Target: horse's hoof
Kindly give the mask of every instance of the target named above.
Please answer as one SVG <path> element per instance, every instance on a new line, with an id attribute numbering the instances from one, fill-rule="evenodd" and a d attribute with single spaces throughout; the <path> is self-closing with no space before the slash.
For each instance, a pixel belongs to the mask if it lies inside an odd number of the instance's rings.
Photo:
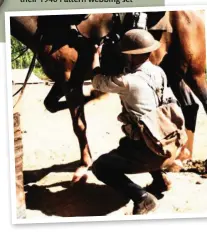
<path id="1" fill-rule="evenodd" d="M 87 183 L 86 182 L 88 178 L 87 171 L 88 171 L 88 167 L 82 166 L 78 168 L 75 172 L 72 179 L 72 183 L 71 183 L 72 185 L 78 182 L 81 183 L 79 182 L 83 183 Z"/>

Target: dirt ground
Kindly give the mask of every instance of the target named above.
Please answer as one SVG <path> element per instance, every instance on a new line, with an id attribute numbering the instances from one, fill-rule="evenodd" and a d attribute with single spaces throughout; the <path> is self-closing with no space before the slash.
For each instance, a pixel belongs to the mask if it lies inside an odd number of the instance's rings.
<path id="1" fill-rule="evenodd" d="M 28 85 L 18 110 L 21 112 L 21 122 L 23 134 L 24 158 L 24 174 L 27 210 L 26 213 L 28 219 L 37 219 L 41 220 L 47 217 L 100 216 L 106 215 L 108 219 L 112 215 L 122 216 L 130 213 L 132 209 L 132 202 L 128 202 L 117 193 L 97 180 L 90 170 L 87 184 L 71 186 L 71 181 L 74 171 L 77 166 L 80 155 L 77 139 L 74 134 L 72 128 L 71 118 L 68 109 L 54 114 L 49 113 L 44 107 L 43 100 L 51 87 L 43 84 L 38 85 Z M 189 216 L 197 216 L 202 217 L 207 216 L 207 179 L 201 177 L 201 175 L 191 172 L 184 172 L 180 173 L 167 173 L 172 183 L 172 189 L 160 196 L 159 203 L 159 207 L 153 214 L 163 218 L 180 216 L 184 217 Z M 94 160 L 100 155 L 109 151 L 117 146 L 119 140 L 123 135 L 120 128 L 120 123 L 115 120 L 121 109 L 120 103 L 117 95 L 112 94 L 100 101 L 95 101 L 88 104 L 85 108 L 87 124 L 88 125 L 87 134 L 92 154 Z M 194 159 L 206 160 L 206 153 L 207 147 L 206 138 L 207 122 L 205 113 L 202 107 L 200 107 L 195 137 L 194 154 Z M 133 180 L 143 186 L 150 184 L 152 180 L 149 174 L 138 174 L 136 175 L 129 175 Z"/>

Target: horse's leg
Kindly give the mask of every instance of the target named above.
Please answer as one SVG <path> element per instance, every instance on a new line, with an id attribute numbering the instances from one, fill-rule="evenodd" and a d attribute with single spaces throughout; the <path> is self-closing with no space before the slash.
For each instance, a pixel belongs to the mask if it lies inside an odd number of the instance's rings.
<path id="1" fill-rule="evenodd" d="M 186 70 L 185 80 L 198 98 L 202 103 L 207 113 L 207 85 L 205 72 L 206 70 L 206 56 L 205 29 L 205 25 L 203 15 L 199 11 L 193 12 L 173 12 L 174 16 L 177 20 L 174 21 L 175 25 L 177 29 L 177 35 L 179 42 L 181 55 L 187 65 Z"/>
<path id="2" fill-rule="evenodd" d="M 85 102 L 83 93 L 82 88 L 82 86 L 78 88 L 72 89 L 69 92 L 66 84 L 63 85 L 63 90 L 65 94 L 69 109 L 71 114 L 73 126 L 74 133 L 76 134 L 79 143 L 81 155 L 81 161 L 80 166 L 76 171 L 73 178 L 73 182 L 77 182 L 78 181 L 83 177 L 87 177 L 87 172 L 92 163 L 91 153 L 89 147 L 87 138 L 86 133 L 86 129 L 87 129 L 84 111 L 84 102 Z"/>
<path id="3" fill-rule="evenodd" d="M 71 114 L 73 125 L 73 130 L 77 137 L 80 146 L 81 158 L 81 164 L 79 169 L 75 172 L 73 180 L 78 181 L 85 174 L 92 163 L 91 156 L 86 135 L 86 124 L 83 107 L 84 105 L 84 99 L 82 90 L 83 78 L 85 70 L 85 66 L 82 67 L 81 72 L 78 72 L 79 75 L 73 75 L 72 79 L 72 71 L 74 73 L 74 69 L 78 70 L 77 63 L 78 56 L 78 52 L 73 48 L 67 45 L 61 47 L 50 55 L 51 50 L 51 46 L 47 45 L 44 48 L 43 57 L 40 57 L 43 64 L 44 70 L 51 79 L 52 79 L 59 83 L 51 91 L 52 94 L 50 96 L 54 95 L 52 98 L 53 102 L 56 96 L 63 93 L 66 98 L 67 106 L 69 109 Z M 60 91 L 59 86 L 62 86 Z M 44 54 L 47 52 L 47 56 Z"/>
<path id="4" fill-rule="evenodd" d="M 185 122 L 186 132 L 188 136 L 188 140 L 186 146 L 189 150 L 191 154 L 191 157 L 189 158 L 192 158 L 193 151 L 194 135 L 196 127 L 197 115 L 199 107 L 193 94 L 191 89 L 187 86 L 183 80 L 181 80 L 180 85 L 180 90 L 182 97 L 182 101 L 180 101 L 181 103 L 183 113 L 185 118 Z"/>
<path id="5" fill-rule="evenodd" d="M 177 53 L 177 46 L 178 45 L 174 44 L 169 51 L 168 55 L 166 55 L 161 64 L 161 66 L 165 71 L 167 75 L 168 79 L 168 82 L 173 91 L 173 92 L 178 100 L 180 102 L 185 119 L 185 124 L 186 130 L 188 137 L 188 141 L 186 145 L 192 155 L 193 149 L 194 133 L 195 131 L 197 115 L 198 109 L 198 105 L 192 91 L 184 81 L 182 78 L 186 74 L 183 72 L 181 64 L 176 62 L 177 57 L 179 57 Z M 174 62 L 173 66 L 172 62 Z"/>
<path id="6" fill-rule="evenodd" d="M 197 97 L 198 97 L 202 104 L 207 114 L 207 87 L 206 76 L 205 72 L 199 73 L 195 73 L 189 72 L 189 73 L 186 78 L 187 78 L 186 81 L 193 91 Z"/>
<path id="7" fill-rule="evenodd" d="M 188 11 L 186 12 L 175 12 L 173 13 L 176 20 L 173 22 L 177 29 L 177 35 L 179 43 L 180 49 L 180 54 L 183 58 L 186 70 L 184 78 L 185 80 L 197 96 L 202 103 L 207 112 L 207 86 L 205 78 L 206 58 L 205 35 L 205 27 L 204 20 L 202 16 L 199 12 L 192 12 Z M 183 107 L 183 111 L 186 118 L 187 128 L 189 128 L 189 143 L 195 130 L 196 120 L 198 108 L 197 104 L 192 102 L 192 97 L 190 100 L 192 104 L 187 104 L 189 106 Z"/>
<path id="8" fill-rule="evenodd" d="M 206 76 L 204 72 L 200 74 L 192 73 L 191 72 L 190 76 L 186 76 L 187 80 L 186 80 L 188 84 L 191 88 L 195 94 L 199 99 L 201 101 L 206 112 L 207 114 L 207 89 Z M 187 147 L 190 149 L 191 153 L 193 149 L 194 131 L 195 133 L 196 120 L 197 116 L 198 106 L 199 105 L 195 104 L 194 105 L 186 107 L 183 110 L 186 119 L 186 123 L 188 123 L 187 127 L 185 128 L 189 128 L 191 129 L 187 130 L 188 138 Z"/>
<path id="9" fill-rule="evenodd" d="M 67 102 L 65 101 L 59 101 L 64 95 L 60 84 L 56 82 L 55 82 L 45 99 L 44 102 L 44 104 L 46 108 L 49 112 L 54 113 L 61 110 L 68 108 Z"/>
<path id="10" fill-rule="evenodd" d="M 196 99 L 191 90 L 192 89 L 202 102 L 204 105 L 205 110 L 206 108 L 206 85 L 204 76 L 205 68 L 205 26 L 201 17 L 194 12 L 186 11 L 188 12 L 180 11 L 174 11 L 170 13 L 172 21 L 172 24 L 174 31 L 171 35 L 170 43 L 168 53 L 164 59 L 161 64 L 167 75 L 169 83 L 175 95 L 180 102 L 185 117 L 185 121 L 188 138 L 188 142 L 187 146 L 192 155 L 193 147 L 194 134 L 195 130 L 198 109 L 198 105 Z M 191 89 L 184 83 L 187 82 Z M 185 79 L 185 82 L 182 80 Z"/>
<path id="11" fill-rule="evenodd" d="M 184 115 L 185 121 L 186 132 L 188 136 L 188 140 L 186 146 L 190 152 L 191 154 L 191 159 L 192 157 L 193 149 L 194 135 L 196 126 L 197 114 L 199 106 L 198 105 L 192 91 L 186 84 L 183 80 L 180 80 L 178 83 L 176 80 L 171 84 L 170 85 L 174 93 L 178 100 L 181 104 L 181 107 Z"/>

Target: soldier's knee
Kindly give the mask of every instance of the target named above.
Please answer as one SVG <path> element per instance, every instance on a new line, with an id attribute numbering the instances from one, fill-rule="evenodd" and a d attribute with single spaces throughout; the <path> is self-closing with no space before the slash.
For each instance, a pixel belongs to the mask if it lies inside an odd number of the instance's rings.
<path id="1" fill-rule="evenodd" d="M 93 162 L 92 169 L 93 174 L 97 177 L 97 179 L 101 180 L 103 175 L 104 175 L 107 168 L 106 167 L 104 160 L 104 155 L 103 155 L 101 156 L 97 159 L 97 160 Z"/>
<path id="2" fill-rule="evenodd" d="M 44 105 L 46 108 L 50 113 L 54 113 L 58 111 L 57 110 L 55 106 L 54 107 L 54 103 L 47 98 L 45 98 L 44 103 Z"/>

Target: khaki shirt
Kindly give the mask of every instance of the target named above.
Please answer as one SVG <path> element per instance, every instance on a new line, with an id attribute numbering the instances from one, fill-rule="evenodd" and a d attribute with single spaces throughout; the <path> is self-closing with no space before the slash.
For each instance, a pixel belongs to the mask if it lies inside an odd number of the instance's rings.
<path id="1" fill-rule="evenodd" d="M 124 107 L 124 111 L 127 111 L 131 117 L 132 120 L 139 120 L 141 116 L 157 107 L 159 103 L 158 98 L 153 88 L 155 88 L 157 93 L 160 94 L 164 84 L 164 94 L 165 98 L 169 97 L 174 98 L 172 91 L 167 87 L 167 81 L 166 76 L 163 70 L 158 66 L 154 65 L 149 61 L 147 61 L 144 63 L 132 73 L 127 74 L 118 76 L 107 76 L 100 74 L 95 75 L 92 81 L 92 84 L 94 88 L 102 92 L 117 93 L 120 97 L 122 101 Z"/>

